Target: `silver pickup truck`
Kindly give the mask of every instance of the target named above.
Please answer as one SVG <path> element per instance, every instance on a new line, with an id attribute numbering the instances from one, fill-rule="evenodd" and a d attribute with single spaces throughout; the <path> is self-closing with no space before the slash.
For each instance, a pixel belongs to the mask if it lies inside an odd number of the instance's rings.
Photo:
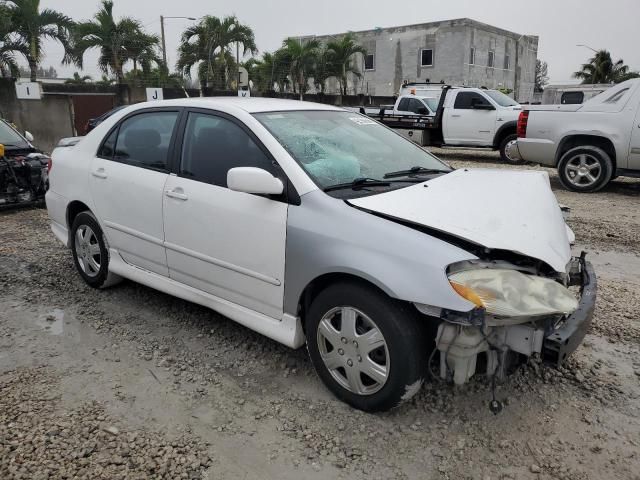
<path id="1" fill-rule="evenodd" d="M 510 147 L 509 156 L 523 160 L 553 167 L 557 167 L 561 183 L 569 190 L 580 192 L 594 192 L 601 189 L 618 176 L 640 177 L 640 79 L 633 79 L 614 86 L 581 105 L 558 105 L 528 106 L 520 115 L 517 127 L 518 141 Z"/>

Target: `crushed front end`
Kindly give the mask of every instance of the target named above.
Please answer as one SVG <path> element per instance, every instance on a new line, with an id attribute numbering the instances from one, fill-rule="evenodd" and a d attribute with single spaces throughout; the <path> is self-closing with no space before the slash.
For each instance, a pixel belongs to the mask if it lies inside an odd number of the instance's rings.
<path id="1" fill-rule="evenodd" d="M 49 157 L 32 149 L 12 149 L 0 147 L 0 208 L 38 203 L 43 201 L 48 185 L 48 171 Z"/>
<path id="2" fill-rule="evenodd" d="M 464 265 L 456 265 L 449 273 L 450 284 L 458 293 L 476 305 L 472 311 L 463 313 L 441 310 L 438 315 L 442 321 L 438 328 L 435 354 L 439 355 L 440 377 L 461 386 L 476 373 L 485 373 L 488 377 L 501 379 L 505 376 L 509 367 L 523 358 L 537 354 L 545 361 L 559 367 L 582 341 L 589 327 L 594 313 L 597 287 L 595 271 L 583 254 L 569 261 L 564 275 L 550 274 L 545 275 L 533 268 L 527 271 L 505 262 L 468 262 Z M 423 313 L 434 314 L 422 309 Z"/>

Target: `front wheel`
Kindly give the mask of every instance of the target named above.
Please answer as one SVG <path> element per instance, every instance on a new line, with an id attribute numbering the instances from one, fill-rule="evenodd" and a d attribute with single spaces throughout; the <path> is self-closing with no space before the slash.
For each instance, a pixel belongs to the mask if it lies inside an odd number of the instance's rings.
<path id="1" fill-rule="evenodd" d="M 525 163 L 524 160 L 512 156 L 511 152 L 511 148 L 515 146 L 518 138 L 516 134 L 510 134 L 503 139 L 500 144 L 499 149 L 501 160 L 506 163 L 515 164 L 521 164 Z"/>
<path id="2" fill-rule="evenodd" d="M 374 288 L 354 283 L 338 283 L 322 291 L 312 302 L 306 320 L 307 346 L 314 368 L 325 385 L 341 400 L 358 409 L 369 412 L 388 410 L 411 398 L 421 388 L 426 370 L 427 345 L 415 311 L 408 306 L 390 298 Z"/>
<path id="3" fill-rule="evenodd" d="M 601 189 L 609 183 L 614 174 L 613 167 L 613 163 L 609 155 L 603 149 L 593 146 L 580 146 L 569 150 L 562 156 L 558 164 L 558 170 L 559 178 L 563 186 L 568 189 L 577 192 L 595 192 Z"/>

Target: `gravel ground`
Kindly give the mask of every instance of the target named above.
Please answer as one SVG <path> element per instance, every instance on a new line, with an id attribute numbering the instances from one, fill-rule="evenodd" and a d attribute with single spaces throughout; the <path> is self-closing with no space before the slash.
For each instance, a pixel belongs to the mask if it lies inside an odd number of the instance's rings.
<path id="1" fill-rule="evenodd" d="M 487 408 L 490 394 L 482 377 L 460 389 L 430 381 L 411 402 L 389 413 L 371 415 L 353 410 L 333 398 L 315 376 L 304 350 L 292 351 L 203 308 L 128 282 L 102 292 L 88 288 L 74 271 L 70 253 L 55 241 L 47 226 L 46 210 L 35 209 L 0 213 L 0 478 L 105 478 L 386 479 L 640 479 L 640 238 L 640 180 L 617 179 L 602 194 L 578 195 L 561 190 L 552 170 L 548 172 L 560 202 L 572 207 L 571 227 L 596 267 L 599 277 L 599 295 L 593 329 L 566 367 L 555 371 L 534 361 L 521 367 L 497 390 L 507 407 L 494 417 Z M 435 152 L 455 167 L 503 168 L 495 154 L 446 150 Z"/>

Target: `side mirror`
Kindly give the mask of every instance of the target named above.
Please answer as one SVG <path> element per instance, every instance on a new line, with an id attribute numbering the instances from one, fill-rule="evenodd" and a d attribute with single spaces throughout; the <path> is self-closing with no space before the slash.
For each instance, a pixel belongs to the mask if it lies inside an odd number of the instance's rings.
<path id="1" fill-rule="evenodd" d="M 29 131 L 25 131 L 24 137 L 30 142 L 32 142 L 34 141 L 34 137 L 33 136 Z"/>
<path id="2" fill-rule="evenodd" d="M 229 189 L 236 191 L 254 194 L 262 194 L 277 195 L 282 194 L 284 190 L 284 186 L 281 180 L 275 177 L 264 169 L 253 167 L 237 167 L 229 170 L 227 174 L 227 185 Z"/>

